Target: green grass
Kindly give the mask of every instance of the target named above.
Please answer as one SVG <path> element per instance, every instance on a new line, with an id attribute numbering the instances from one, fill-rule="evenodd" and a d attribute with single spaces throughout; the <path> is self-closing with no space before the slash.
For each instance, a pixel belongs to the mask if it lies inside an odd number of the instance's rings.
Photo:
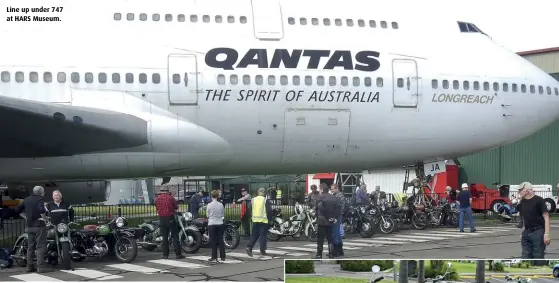
<path id="1" fill-rule="evenodd" d="M 521 268 L 505 267 L 505 270 L 501 273 L 527 273 L 534 272 L 538 273 L 543 272 L 549 273 L 551 269 L 547 266 L 535 266 L 537 267 L 525 268 Z M 452 262 L 452 266 L 455 268 L 458 273 L 476 273 L 476 263 Z M 488 269 L 489 265 L 486 260 L 486 272 L 491 272 Z M 491 271 L 492 273 L 496 271 Z"/>
<path id="2" fill-rule="evenodd" d="M 285 282 L 288 283 L 324 283 L 322 282 L 331 283 L 363 283 L 367 281 L 367 279 L 346 278 L 334 277 L 302 277 L 286 276 L 285 278 Z M 381 280 L 383 281 L 378 281 L 381 283 L 396 283 L 395 281 Z"/>

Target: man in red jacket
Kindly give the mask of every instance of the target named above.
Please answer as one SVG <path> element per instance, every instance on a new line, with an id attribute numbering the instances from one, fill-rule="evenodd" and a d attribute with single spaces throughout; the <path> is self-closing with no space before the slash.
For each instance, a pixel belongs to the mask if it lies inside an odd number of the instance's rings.
<path id="1" fill-rule="evenodd" d="M 241 202 L 242 203 L 241 208 L 241 214 L 240 214 L 244 232 L 246 238 L 250 238 L 250 224 L 252 208 L 251 207 L 251 196 L 244 187 L 241 190 L 242 197 L 237 200 L 237 202 Z"/>
<path id="2" fill-rule="evenodd" d="M 179 225 L 176 221 L 175 214 L 179 207 L 177 202 L 175 198 L 169 193 L 168 189 L 165 188 L 160 190 L 161 192 L 159 196 L 156 199 L 155 203 L 160 222 L 160 231 L 162 238 L 162 242 L 163 258 L 167 259 L 169 255 L 169 244 L 168 237 L 170 232 L 172 239 L 175 251 L 176 257 L 178 259 L 184 258 L 181 252 L 181 246 L 179 245 L 178 232 L 178 225 Z"/>

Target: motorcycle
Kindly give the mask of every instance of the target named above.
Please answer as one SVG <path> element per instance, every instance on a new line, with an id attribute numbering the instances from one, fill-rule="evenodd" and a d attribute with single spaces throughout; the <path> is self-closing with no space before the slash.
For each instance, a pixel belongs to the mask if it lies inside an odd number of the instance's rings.
<path id="1" fill-rule="evenodd" d="M 69 228 L 67 224 L 63 223 L 55 225 L 47 221 L 46 226 L 47 231 L 46 236 L 47 242 L 45 256 L 45 264 L 56 265 L 61 261 L 64 270 L 71 270 L 71 255 L 72 245 L 69 234 Z M 26 232 L 19 236 L 14 243 L 13 251 L 14 255 L 12 257 L 18 266 L 23 267 L 27 265 L 26 256 L 27 258 L 28 240 L 28 233 Z M 35 265 L 37 260 L 35 254 L 34 263 Z"/>
<path id="2" fill-rule="evenodd" d="M 110 251 L 114 251 L 118 261 L 125 263 L 130 263 L 137 257 L 138 251 L 137 238 L 141 237 L 143 233 L 143 229 L 131 228 L 126 228 L 127 224 L 127 220 L 123 217 L 115 217 L 105 224 L 97 225 L 86 225 L 81 229 L 74 229 L 70 230 L 71 240 L 73 244 L 73 249 L 71 254 L 72 260 L 78 262 L 82 261 L 88 257 L 100 258 L 108 255 Z"/>
<path id="3" fill-rule="evenodd" d="M 373 274 L 371 278 L 366 282 L 369 283 L 375 283 L 380 281 L 384 279 L 384 277 L 382 276 L 378 278 L 375 278 L 375 274 L 379 272 L 380 272 L 380 267 L 376 265 L 373 265 L 371 269 L 372 269 Z"/>
<path id="4" fill-rule="evenodd" d="M 393 232 L 395 228 L 395 223 L 391 216 L 390 207 L 389 209 L 388 201 L 384 198 L 378 201 L 377 209 L 371 209 L 373 217 L 373 225 L 379 228 L 380 231 L 385 234 L 389 234 Z"/>
<path id="5" fill-rule="evenodd" d="M 426 229 L 428 221 L 427 218 L 427 214 L 421 210 L 425 207 L 419 207 L 415 205 L 415 196 L 407 197 L 408 196 L 401 197 L 399 194 L 394 196 L 399 197 L 399 201 L 397 200 L 398 204 L 402 203 L 401 207 L 398 205 L 399 208 L 394 209 L 395 214 L 398 219 L 399 228 L 403 227 L 403 225 L 411 225 L 414 229 L 421 230 Z M 396 206 L 395 202 L 392 206 Z"/>
<path id="6" fill-rule="evenodd" d="M 374 219 L 377 212 L 376 208 L 371 205 L 360 205 L 358 206 L 350 206 L 347 213 L 344 215 L 342 223 L 345 233 L 352 233 L 357 231 L 364 238 L 371 238 L 374 234 Z"/>
<path id="7" fill-rule="evenodd" d="M 446 263 L 448 264 L 444 274 L 442 276 L 440 275 L 436 276 L 435 278 L 431 280 L 431 283 L 447 283 L 445 279 L 446 276 L 450 273 L 449 270 L 449 269 L 452 265 L 452 263 L 450 262 Z M 418 283 L 423 283 L 428 282 L 428 280 L 427 280 Z"/>
<path id="8" fill-rule="evenodd" d="M 506 274 L 505 277 L 505 281 L 508 282 L 526 283 L 530 283 L 532 282 L 531 278 L 526 278 L 519 276 L 515 277 L 511 276 L 508 274 Z"/>
<path id="9" fill-rule="evenodd" d="M 426 208 L 425 207 L 425 211 L 428 217 L 429 224 L 433 226 L 439 226 L 445 223 L 449 226 L 454 227 L 458 227 L 459 216 L 459 212 L 456 208 L 456 203 L 449 203 L 447 199 L 445 198 L 440 200 L 438 205 Z"/>
<path id="10" fill-rule="evenodd" d="M 203 246 L 209 245 L 209 239 L 208 218 L 201 218 L 193 219 L 193 215 L 189 212 L 183 214 L 185 219 L 188 230 L 193 229 L 197 230 L 200 233 L 201 237 L 199 238 L 197 236 L 192 239 L 188 240 L 197 242 L 190 245 L 183 245 L 187 253 L 195 253 Z M 240 234 L 238 230 L 240 225 L 241 221 L 224 220 L 224 243 L 226 248 L 230 249 L 234 249 L 239 246 L 240 240 Z M 196 241 L 197 238 L 201 240 Z"/>
<path id="11" fill-rule="evenodd" d="M 498 217 L 501 221 L 507 223 L 512 222 L 516 223 L 521 221 L 520 220 L 519 212 L 517 209 L 518 203 L 518 199 L 514 199 L 511 201 L 511 205 L 506 204 L 502 204 L 500 203 L 497 205 Z"/>
<path id="12" fill-rule="evenodd" d="M 194 226 L 189 226 L 186 219 L 189 217 L 187 213 L 183 213 L 177 212 L 174 217 L 179 229 L 179 242 L 183 251 L 187 253 L 191 253 L 195 250 L 198 251 L 202 242 L 202 235 L 198 228 Z M 143 223 L 139 225 L 139 228 L 143 229 L 145 233 L 138 244 L 146 251 L 152 251 L 162 244 L 162 237 L 160 231 L 160 221 L 151 220 Z M 170 233 L 168 234 L 170 245 L 173 245 Z M 190 213 L 190 218 L 193 216 Z"/>
<path id="13" fill-rule="evenodd" d="M 271 211 L 274 218 L 270 224 L 267 237 L 272 241 L 278 241 L 280 238 L 290 236 L 294 238 L 299 238 L 303 232 L 311 241 L 315 241 L 317 232 L 316 215 L 315 210 L 308 209 L 304 209 L 302 205 L 297 202 L 295 205 L 295 214 L 286 221 L 283 220 L 283 216 L 280 208 L 275 208 Z"/>

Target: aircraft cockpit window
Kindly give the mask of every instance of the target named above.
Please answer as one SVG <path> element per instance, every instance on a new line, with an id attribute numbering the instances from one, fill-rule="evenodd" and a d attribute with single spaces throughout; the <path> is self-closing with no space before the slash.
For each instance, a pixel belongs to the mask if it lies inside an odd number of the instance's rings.
<path id="1" fill-rule="evenodd" d="M 231 75 L 230 78 L 230 84 L 233 85 L 237 85 L 239 81 L 238 76 L 236 75 Z"/>
<path id="2" fill-rule="evenodd" d="M 391 24 L 393 29 L 399 29 L 399 24 L 396 22 L 392 22 Z"/>
<path id="3" fill-rule="evenodd" d="M 35 83 L 39 82 L 38 81 L 38 73 L 36 72 L 30 72 L 29 77 L 30 82 Z"/>
<path id="4" fill-rule="evenodd" d="M 350 27 L 354 26 L 354 23 L 352 19 L 347 19 L 346 21 L 346 25 Z"/>
<path id="5" fill-rule="evenodd" d="M 272 86 L 276 84 L 276 80 L 275 76 L 271 75 L 269 75 L 268 78 L 268 85 L 271 85 Z"/>
<path id="6" fill-rule="evenodd" d="M 460 85 L 458 80 L 453 80 L 453 89 L 458 90 Z"/>
<path id="7" fill-rule="evenodd" d="M 306 86 L 310 86 L 312 85 L 312 81 L 313 81 L 311 76 L 305 76 L 305 84 Z"/>
<path id="8" fill-rule="evenodd" d="M 518 85 L 515 83 L 513 83 L 512 86 L 512 92 L 516 92 L 514 93 L 518 92 Z"/>
<path id="9" fill-rule="evenodd" d="M 334 76 L 330 76 L 329 79 L 329 85 L 332 86 L 336 86 L 337 82 L 337 78 Z"/>
<path id="10" fill-rule="evenodd" d="M 234 16 L 228 16 L 227 19 L 228 23 L 235 23 L 235 19 Z"/>
<path id="11" fill-rule="evenodd" d="M 146 84 L 147 82 L 147 75 L 144 73 L 140 73 L 139 76 L 139 82 L 142 84 Z"/>
<path id="12" fill-rule="evenodd" d="M 527 92 L 527 88 L 525 84 L 523 84 L 522 83 L 521 88 L 522 93 L 526 93 Z"/>
<path id="13" fill-rule="evenodd" d="M 98 79 L 99 83 L 102 83 L 103 84 L 107 82 L 107 74 L 105 73 L 99 73 L 98 75 Z"/>
<path id="14" fill-rule="evenodd" d="M 458 27 L 459 25 L 460 32 L 464 32 L 466 33 L 470 32 L 479 33 L 486 35 L 481 29 L 474 24 L 465 22 L 458 22 Z"/>
<path id="15" fill-rule="evenodd" d="M 387 22 L 385 21 L 381 21 L 381 28 L 385 28 L 384 29 L 388 27 L 387 24 Z"/>
<path id="16" fill-rule="evenodd" d="M 377 24 L 376 26 L 376 21 L 372 20 L 369 20 L 369 26 L 372 28 L 376 28 Z"/>
<path id="17" fill-rule="evenodd" d="M 263 83 L 263 76 L 261 75 L 256 75 L 255 80 L 256 85 L 262 85 Z"/>
<path id="18" fill-rule="evenodd" d="M 127 16 L 126 17 L 128 21 L 133 21 L 134 19 L 134 14 L 132 13 L 127 13 Z"/>
<path id="19" fill-rule="evenodd" d="M 543 92 L 543 87 L 542 86 L 538 86 L 538 90 L 539 94 L 543 94 L 544 90 Z"/>
<path id="20" fill-rule="evenodd" d="M 370 77 L 366 77 L 364 80 L 364 83 L 366 87 L 368 87 L 372 86 L 372 79 Z"/>
<path id="21" fill-rule="evenodd" d="M 342 26 L 342 20 L 340 19 L 335 19 L 335 25 L 338 26 Z"/>
<path id="22" fill-rule="evenodd" d="M 57 75 L 57 81 L 60 83 L 65 83 L 66 81 L 66 73 L 62 72 L 59 72 Z"/>
<path id="23" fill-rule="evenodd" d="M 293 76 L 292 83 L 293 81 L 293 85 L 298 86 L 300 85 L 300 77 L 298 76 Z"/>
<path id="24" fill-rule="evenodd" d="M 317 81 L 317 85 L 320 86 L 324 86 L 325 82 L 325 80 L 323 76 L 318 76 L 316 80 Z"/>
<path id="25" fill-rule="evenodd" d="M 357 86 L 356 87 L 360 85 L 360 78 L 358 77 L 353 77 L 353 86 Z"/>
<path id="26" fill-rule="evenodd" d="M 134 83 L 134 74 L 130 73 L 126 73 L 125 78 L 126 83 L 130 83 L 128 84 Z M 179 79 L 180 81 L 180 75 L 178 75 Z M 174 78 L 173 79 L 174 81 Z"/>
<path id="27" fill-rule="evenodd" d="M 530 85 L 530 93 L 535 94 L 536 90 L 535 92 L 535 86 L 534 85 Z"/>
<path id="28" fill-rule="evenodd" d="M 178 22 L 185 22 L 186 20 L 186 16 L 183 14 L 178 14 L 177 18 Z M 216 16 L 216 23 L 218 18 L 219 17 L 220 20 L 219 23 L 221 23 L 221 17 L 222 16 Z"/>
<path id="29" fill-rule="evenodd" d="M 224 85 L 225 83 L 225 76 L 221 74 L 220 73 L 217 77 L 217 83 L 220 85 Z M 180 82 L 180 77 L 178 81 Z M 174 82 L 174 77 L 173 80 Z"/>
<path id="30" fill-rule="evenodd" d="M 378 87 L 383 87 L 383 78 L 379 77 L 378 79 L 377 77 L 376 83 Z"/>
<path id="31" fill-rule="evenodd" d="M 93 83 L 93 74 L 89 72 L 86 72 L 84 78 L 86 83 Z"/>
<path id="32" fill-rule="evenodd" d="M 46 72 L 44 73 L 43 74 L 43 81 L 46 83 L 52 83 L 52 73 L 50 72 Z"/>
<path id="33" fill-rule="evenodd" d="M 288 85 L 289 81 L 288 83 L 288 77 L 284 75 L 283 75 L 281 76 L 280 77 L 280 84 L 283 85 Z"/>
<path id="34" fill-rule="evenodd" d="M 300 25 L 307 25 L 307 19 L 305 18 L 300 18 Z"/>
<path id="35" fill-rule="evenodd" d="M 190 15 L 190 22 L 196 23 L 198 20 L 198 19 L 197 15 Z"/>
<path id="36" fill-rule="evenodd" d="M 319 25 L 319 22 L 318 18 L 312 18 L 311 21 L 312 25 L 316 26 Z"/>
<path id="37" fill-rule="evenodd" d="M 323 24 L 326 26 L 330 26 L 331 24 L 331 23 L 330 19 L 326 18 L 323 19 Z"/>
<path id="38" fill-rule="evenodd" d="M 432 88 L 434 89 L 438 89 L 438 80 L 433 79 L 432 82 Z"/>
<path id="39" fill-rule="evenodd" d="M 173 15 L 170 14 L 166 14 L 165 17 L 165 21 L 170 22 L 173 20 Z M 208 23 L 209 21 L 209 16 L 208 18 Z"/>
<path id="40" fill-rule="evenodd" d="M 509 87 L 507 83 L 503 83 L 503 90 L 504 92 L 508 92 L 509 91 Z"/>
<path id="41" fill-rule="evenodd" d="M 243 84 L 246 85 L 250 85 L 251 83 L 251 79 L 249 75 L 243 75 Z"/>
<path id="42" fill-rule="evenodd" d="M 71 82 L 74 83 L 79 83 L 80 81 L 80 74 L 77 72 L 72 72 L 71 75 Z"/>
<path id="43" fill-rule="evenodd" d="M 140 21 L 147 21 L 147 14 L 145 13 L 141 13 L 139 17 Z"/>
<path id="44" fill-rule="evenodd" d="M 118 73 L 113 73 L 112 76 L 112 82 L 116 84 L 120 83 L 120 74 Z"/>
<path id="45" fill-rule="evenodd" d="M 1 72 L 0 77 L 1 81 L 5 83 L 10 82 L 10 73 L 6 71 L 2 71 L 4 72 Z"/>
<path id="46" fill-rule="evenodd" d="M 499 83 L 495 82 L 493 84 L 493 90 L 495 91 L 499 91 Z"/>
<path id="47" fill-rule="evenodd" d="M 348 86 L 348 78 L 344 76 L 342 77 L 341 78 L 341 85 L 344 86 Z"/>
<path id="48" fill-rule="evenodd" d="M 398 78 L 397 81 L 397 87 L 399 88 L 403 88 L 404 84 L 404 79 L 402 78 Z"/>
<path id="49" fill-rule="evenodd" d="M 550 87 L 549 86 L 545 89 L 547 89 L 547 94 L 550 95 L 552 94 L 552 91 Z"/>
<path id="50" fill-rule="evenodd" d="M 480 83 L 478 81 L 474 81 L 474 90 L 476 90 L 476 91 L 480 89 Z"/>
<path id="51" fill-rule="evenodd" d="M 160 21 L 160 15 L 158 14 L 153 14 L 152 16 L 152 20 L 155 21 Z"/>
<path id="52" fill-rule="evenodd" d="M 489 83 L 488 82 L 484 82 L 483 85 L 483 90 L 485 91 L 489 91 L 490 89 Z"/>
<path id="53" fill-rule="evenodd" d="M 463 81 L 463 89 L 465 90 L 469 90 L 470 88 L 470 82 L 468 81 Z"/>
<path id="54" fill-rule="evenodd" d="M 443 89 L 447 89 L 449 88 L 449 84 L 448 80 L 443 80 L 442 84 L 443 88 Z"/>
<path id="55" fill-rule="evenodd" d="M 122 18 L 122 14 L 120 13 L 114 13 L 114 16 L 113 17 L 115 21 L 120 21 Z"/>
<path id="56" fill-rule="evenodd" d="M 460 22 L 458 22 L 459 27 L 461 32 L 468 32 L 468 29 L 466 23 Z"/>
<path id="57" fill-rule="evenodd" d="M 358 22 L 358 26 L 361 27 L 365 27 L 365 21 L 361 19 L 359 19 Z"/>

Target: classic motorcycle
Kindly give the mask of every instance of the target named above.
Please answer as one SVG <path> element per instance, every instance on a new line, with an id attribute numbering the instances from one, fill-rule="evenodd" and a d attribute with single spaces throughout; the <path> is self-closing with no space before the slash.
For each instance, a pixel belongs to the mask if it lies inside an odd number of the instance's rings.
<path id="1" fill-rule="evenodd" d="M 498 218 L 503 222 L 514 222 L 512 223 L 520 222 L 520 218 L 519 213 L 517 209 L 518 203 L 518 199 L 514 199 L 511 201 L 511 205 L 505 204 L 501 204 L 499 203 L 497 208 L 498 214 Z"/>
<path id="2" fill-rule="evenodd" d="M 46 226 L 47 231 L 46 234 L 47 243 L 45 255 L 45 264 L 56 265 L 61 262 L 64 269 L 68 270 L 71 269 L 71 256 L 72 244 L 69 237 L 69 228 L 67 224 L 63 223 L 55 225 L 47 221 Z M 16 240 L 14 244 L 12 257 L 18 266 L 23 267 L 27 265 L 26 257 L 28 246 L 28 233 L 26 232 L 19 236 Z M 34 263 L 35 265 L 37 260 L 35 254 Z"/>
<path id="3" fill-rule="evenodd" d="M 349 233 L 358 232 L 364 238 L 371 238 L 374 234 L 374 218 L 376 214 L 376 208 L 371 205 L 359 205 L 357 206 L 350 206 L 343 218 L 342 224 L 344 229 L 344 233 Z"/>
<path id="4" fill-rule="evenodd" d="M 531 278 L 526 278 L 519 276 L 515 277 L 511 276 L 508 274 L 506 274 L 505 277 L 505 281 L 508 282 L 526 283 L 530 283 L 532 282 Z"/>
<path id="5" fill-rule="evenodd" d="M 405 225 L 411 225 L 414 229 L 421 230 L 426 229 L 428 221 L 427 218 L 427 214 L 420 209 L 414 204 L 415 200 L 415 196 L 407 197 L 404 193 L 403 195 L 395 194 L 396 203 L 393 202 L 393 208 L 392 212 L 393 219 L 397 218 L 397 223 L 398 229 L 402 228 Z"/>
<path id="6" fill-rule="evenodd" d="M 295 205 L 295 214 L 286 221 L 284 222 L 281 208 L 276 207 L 272 209 L 272 214 L 274 218 L 270 224 L 269 227 L 267 236 L 270 241 L 277 241 L 283 237 L 287 237 L 290 236 L 294 238 L 299 238 L 304 233 L 312 242 L 317 232 L 316 217 L 316 211 L 309 209 L 305 209 L 302 205 L 297 202 Z"/>
<path id="7" fill-rule="evenodd" d="M 391 216 L 390 206 L 386 198 L 381 198 L 378 202 L 377 206 L 369 211 L 373 217 L 373 223 L 374 227 L 378 227 L 381 232 L 385 234 L 389 234 L 393 232 L 395 228 L 395 223 Z"/>
<path id="8" fill-rule="evenodd" d="M 380 272 L 380 267 L 376 265 L 373 265 L 371 269 L 372 269 L 373 274 L 371 278 L 366 282 L 369 283 L 375 283 L 380 281 L 384 279 L 384 277 L 382 276 L 378 278 L 375 278 L 375 274 L 379 272 Z"/>
<path id="9" fill-rule="evenodd" d="M 183 214 L 188 230 L 193 229 L 197 230 L 201 234 L 201 239 L 195 243 L 190 244 L 182 245 L 183 249 L 188 253 L 195 253 L 203 246 L 209 246 L 209 239 L 208 218 L 201 218 L 193 219 L 193 215 L 189 212 L 183 213 Z M 233 221 L 229 220 L 224 220 L 224 243 L 226 248 L 230 249 L 234 249 L 239 246 L 240 240 L 240 234 L 238 229 L 241 222 L 240 220 Z M 192 239 L 188 239 L 188 241 L 195 241 L 198 236 L 196 236 Z"/>
<path id="10" fill-rule="evenodd" d="M 431 280 L 431 283 L 447 283 L 445 279 L 446 276 L 450 273 L 449 270 L 449 269 L 452 265 L 452 263 L 450 262 L 446 263 L 448 264 L 444 274 L 442 276 L 440 275 L 437 276 Z M 422 281 L 424 282 L 418 282 L 420 283 L 424 283 L 429 281 L 427 280 Z"/>
<path id="11" fill-rule="evenodd" d="M 115 217 L 105 224 L 97 225 L 86 225 L 81 229 L 74 229 L 70 230 L 71 240 L 73 244 L 73 249 L 71 254 L 72 260 L 78 262 L 82 261 L 88 257 L 100 258 L 109 255 L 109 251 L 114 251 L 116 258 L 121 262 L 126 263 L 130 263 L 136 258 L 138 251 L 137 238 L 141 237 L 143 233 L 143 229 L 131 228 L 126 228 L 127 224 L 126 218 L 122 217 Z"/>
<path id="12" fill-rule="evenodd" d="M 183 251 L 187 253 L 191 253 L 195 250 L 197 251 L 202 243 L 202 235 L 197 226 L 187 225 L 187 217 L 192 217 L 192 214 L 183 213 L 177 212 L 175 215 L 175 219 L 178 224 L 179 238 L 179 242 Z M 152 251 L 162 244 L 162 237 L 160 232 L 159 221 L 152 220 L 143 223 L 139 225 L 139 228 L 143 229 L 145 233 L 138 244 L 140 244 L 142 248 L 148 251 Z M 170 246 L 174 244 L 171 238 L 171 233 L 168 234 Z"/>

